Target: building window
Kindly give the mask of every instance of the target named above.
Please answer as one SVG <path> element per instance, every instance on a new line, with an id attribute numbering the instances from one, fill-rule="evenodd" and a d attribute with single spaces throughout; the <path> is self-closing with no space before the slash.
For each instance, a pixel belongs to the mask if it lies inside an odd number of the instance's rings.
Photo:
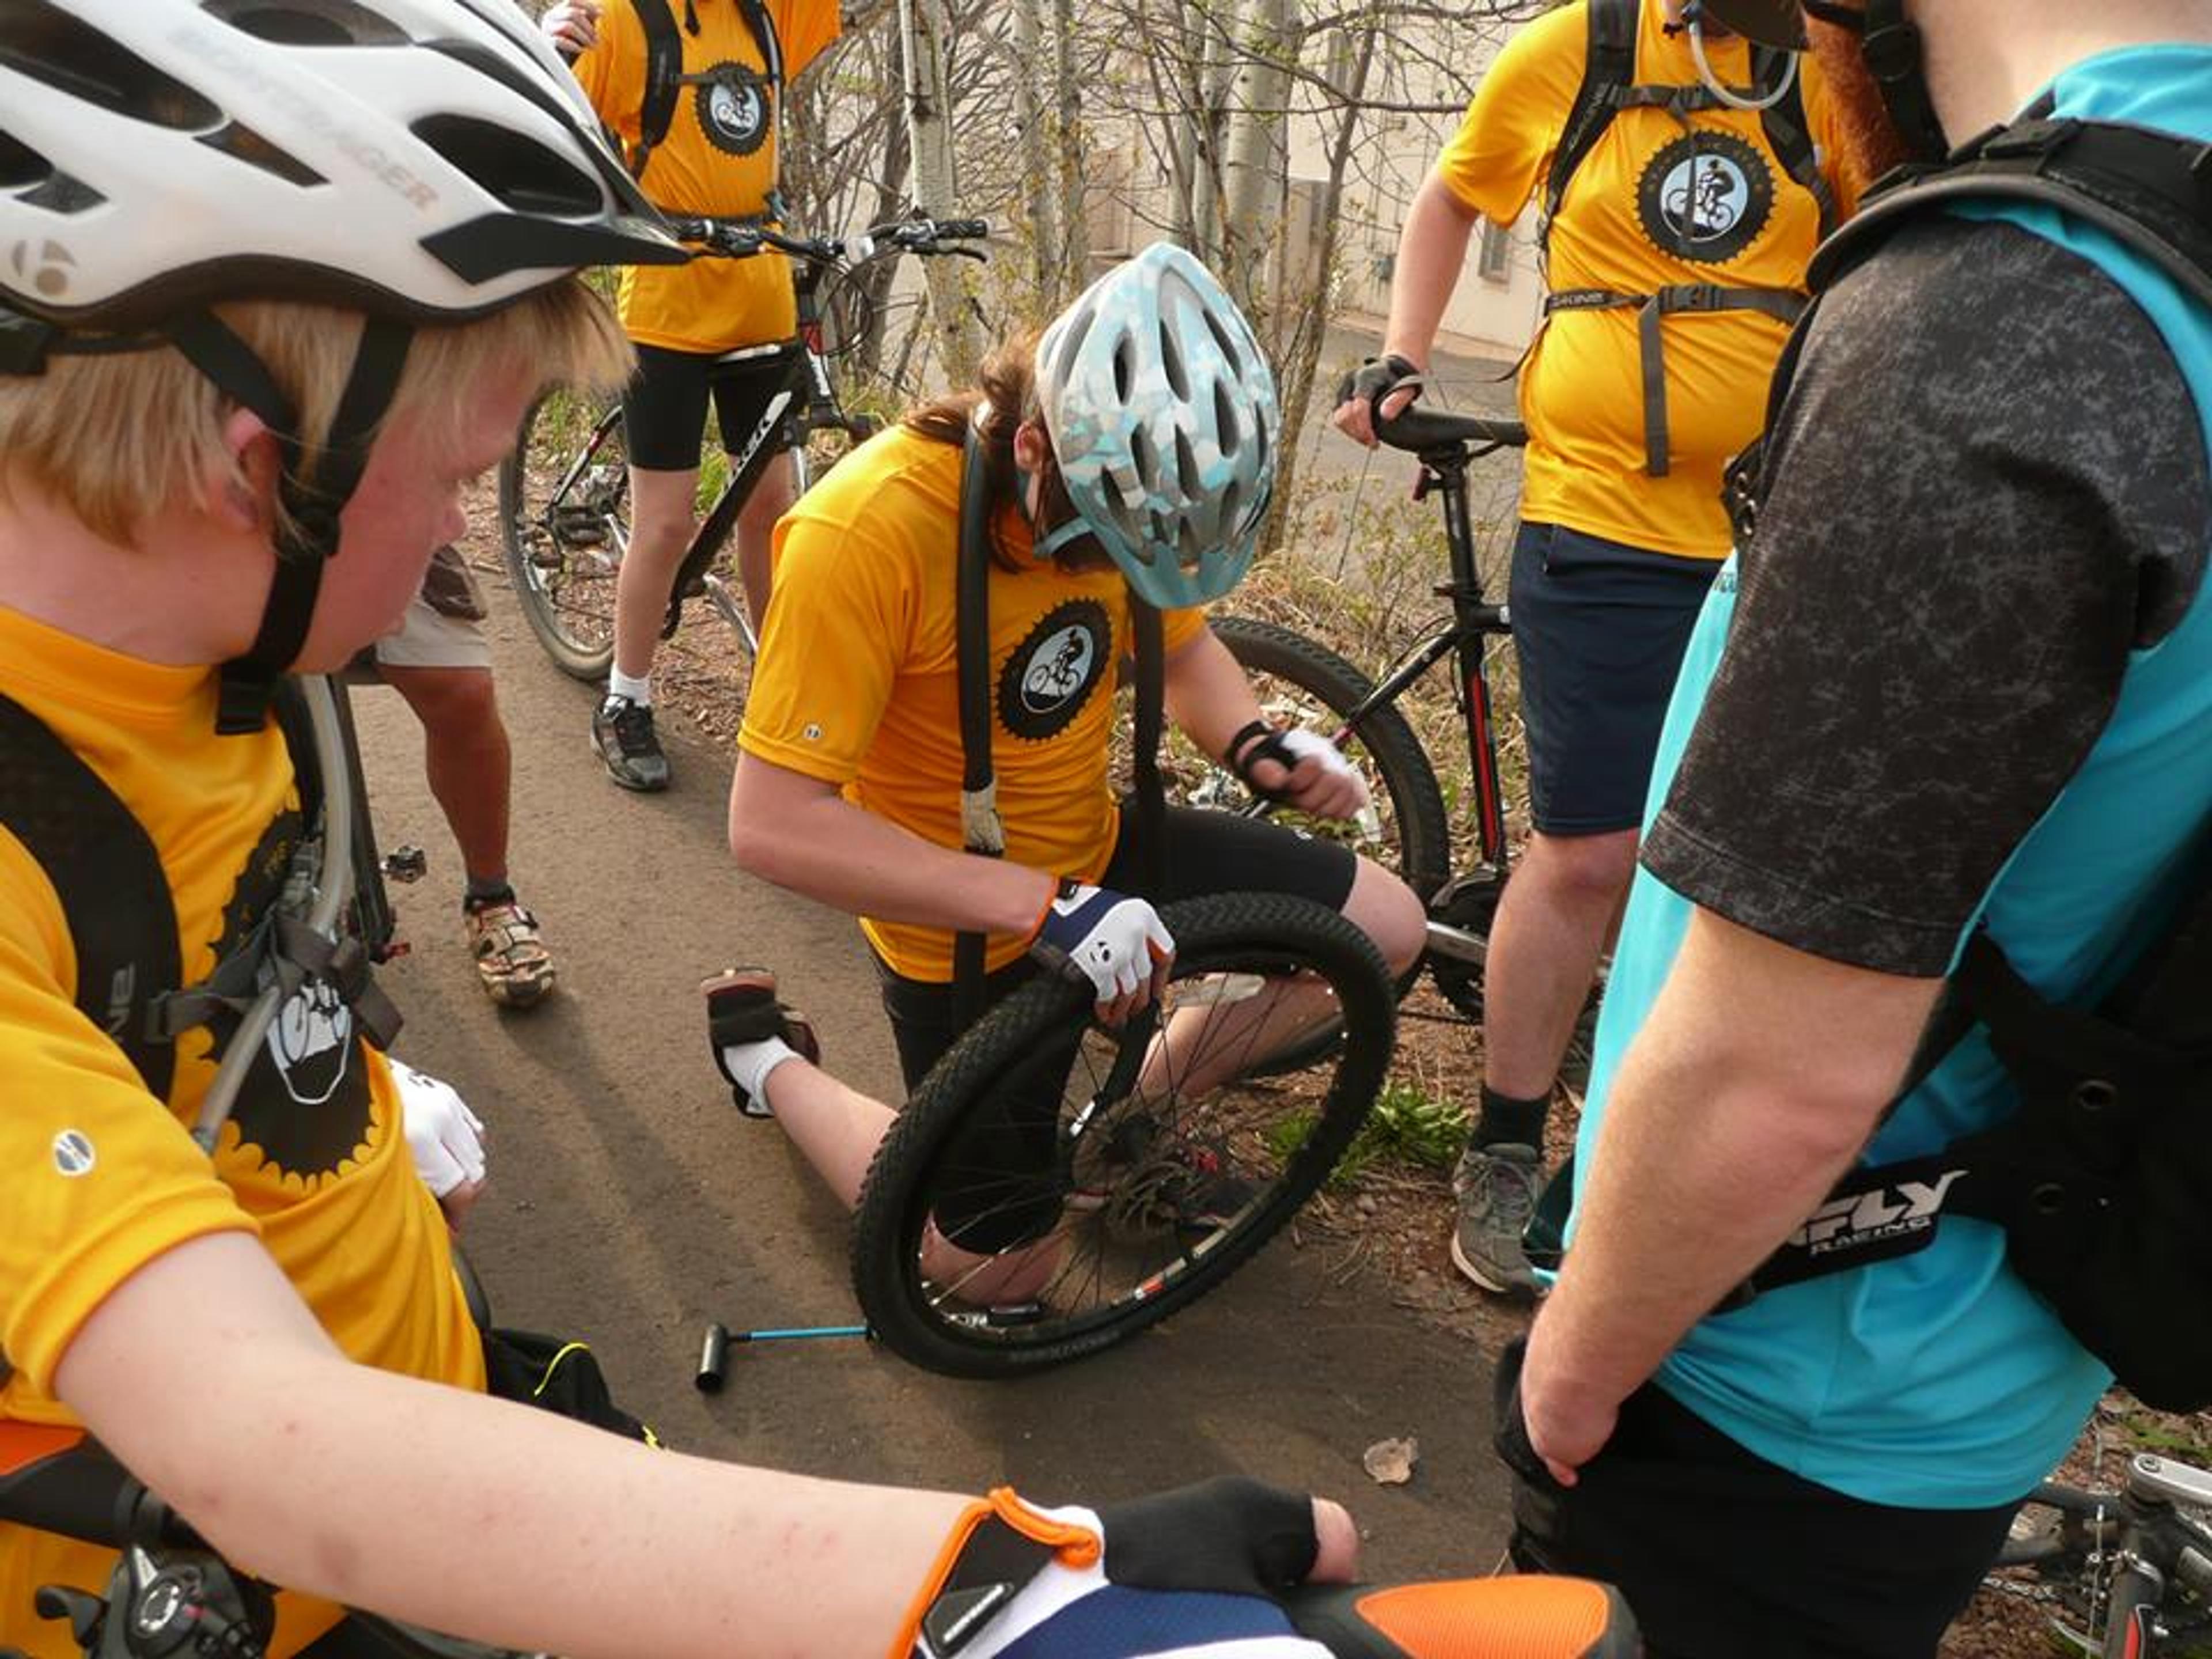
<path id="1" fill-rule="evenodd" d="M 1485 216 L 1481 222 L 1477 259 L 1478 274 L 1486 280 L 1502 284 L 1510 283 L 1512 241 L 1510 231 Z"/>

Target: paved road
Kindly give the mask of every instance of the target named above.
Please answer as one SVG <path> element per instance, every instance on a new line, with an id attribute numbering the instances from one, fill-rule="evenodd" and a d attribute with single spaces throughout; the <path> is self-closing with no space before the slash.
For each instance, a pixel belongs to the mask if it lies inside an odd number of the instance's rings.
<path id="1" fill-rule="evenodd" d="M 398 1052 L 461 1086 L 493 1130 L 494 1182 L 470 1230 L 470 1243 L 504 1323 L 592 1337 L 624 1398 L 679 1446 L 830 1476 L 978 1488 L 1005 1480 L 1042 1498 L 1106 1498 L 1215 1472 L 1244 1471 L 1346 1497 L 1368 1533 L 1371 1577 L 1435 1576 L 1487 1571 L 1505 1532 L 1503 1486 L 1488 1450 L 1487 1366 L 1472 1346 L 1419 1326 L 1365 1279 L 1339 1285 L 1322 1249 L 1279 1240 L 1230 1286 L 1132 1346 L 1023 1383 L 955 1383 L 854 1340 L 786 1343 L 732 1352 L 728 1391 L 709 1401 L 690 1387 L 703 1322 L 775 1327 L 852 1322 L 843 1221 L 770 1125 L 738 1120 L 704 1052 L 696 981 L 732 959 L 770 963 L 825 1032 L 834 1067 L 861 1087 L 891 1091 L 896 1066 L 858 939 L 848 921 L 744 878 L 728 863 L 720 830 L 729 760 L 680 726 L 668 733 L 679 783 L 661 798 L 629 797 L 607 783 L 586 744 L 590 694 L 539 656 L 502 588 L 495 593 L 497 672 L 516 750 L 514 872 L 559 954 L 563 990 L 540 1011 L 501 1018 L 479 993 L 458 938 L 459 859 L 422 781 L 417 732 L 395 696 L 372 689 L 356 696 L 383 842 L 429 848 L 431 878 L 396 892 L 414 951 L 385 975 L 408 1020 Z M 1417 1435 L 1423 1461 L 1410 1488 L 1380 1489 L 1360 1472 L 1359 1453 L 1376 1439 Z"/>

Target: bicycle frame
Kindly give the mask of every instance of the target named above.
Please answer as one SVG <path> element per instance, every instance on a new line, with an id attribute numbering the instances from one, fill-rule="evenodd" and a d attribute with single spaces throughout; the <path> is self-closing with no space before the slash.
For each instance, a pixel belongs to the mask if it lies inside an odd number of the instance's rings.
<path id="1" fill-rule="evenodd" d="M 2106 1659 L 2147 1659 L 2172 1632 L 2166 1623 L 2176 1589 L 2185 1589 L 2203 1601 L 2212 1601 L 2212 1525 L 2196 1516 L 2212 1513 L 2212 1474 L 2163 1456 L 2143 1453 L 2131 1458 L 2123 1490 L 2117 1493 L 2087 1492 L 2054 1483 L 2037 1487 L 2028 1501 L 2057 1513 L 2057 1529 L 2024 1547 L 2008 1547 L 1998 1565 L 2033 1568 L 2046 1578 L 2060 1569 L 2070 1575 L 2078 1565 L 2092 1592 L 2084 1631 L 2066 1631 L 2069 1641 Z"/>

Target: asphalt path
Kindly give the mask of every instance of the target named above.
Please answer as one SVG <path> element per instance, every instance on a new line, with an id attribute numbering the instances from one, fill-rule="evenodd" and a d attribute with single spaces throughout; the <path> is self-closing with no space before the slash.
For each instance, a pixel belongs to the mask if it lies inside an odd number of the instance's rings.
<path id="1" fill-rule="evenodd" d="M 491 578 L 497 682 L 515 753 L 513 871 L 559 960 L 560 993 L 527 1014 L 501 1014 L 481 993 L 459 938 L 458 855 L 422 779 L 419 732 L 396 695 L 370 688 L 355 696 L 381 842 L 427 848 L 429 878 L 394 892 L 412 951 L 383 974 L 407 1021 L 395 1052 L 460 1087 L 491 1130 L 492 1182 L 466 1236 L 501 1323 L 591 1340 L 623 1400 L 680 1448 L 834 1478 L 978 1490 L 1003 1481 L 1042 1501 L 1101 1501 L 1220 1473 L 1244 1473 L 1345 1498 L 1366 1534 L 1365 1575 L 1376 1579 L 1482 1574 L 1498 1560 L 1506 1528 L 1505 1486 L 1489 1449 L 1489 1365 L 1467 1340 L 1422 1326 L 1367 1274 L 1337 1272 L 1343 1249 L 1281 1237 L 1229 1285 L 1133 1344 L 1013 1383 L 958 1382 L 925 1373 L 859 1340 L 791 1341 L 732 1349 L 726 1391 L 710 1399 L 691 1383 L 708 1320 L 740 1328 L 854 1323 L 844 1218 L 770 1124 L 738 1118 L 706 1053 L 697 980 L 732 961 L 770 964 L 823 1032 L 830 1067 L 858 1086 L 897 1099 L 896 1061 L 864 951 L 850 920 L 744 876 L 729 861 L 722 830 L 731 757 L 675 719 L 664 722 L 678 785 L 657 798 L 628 795 L 608 782 L 586 741 L 592 692 L 561 675 L 538 653 L 503 586 Z M 1382 1488 L 1362 1473 L 1361 1452 L 1376 1440 L 1412 1435 L 1421 1452 L 1411 1485 Z"/>

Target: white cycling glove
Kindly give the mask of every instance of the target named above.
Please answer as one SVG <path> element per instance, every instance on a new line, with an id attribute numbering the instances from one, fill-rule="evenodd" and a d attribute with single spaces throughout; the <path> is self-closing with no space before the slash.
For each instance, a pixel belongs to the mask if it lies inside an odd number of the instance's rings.
<path id="1" fill-rule="evenodd" d="M 396 1082 L 409 1151 L 420 1176 L 434 1198 L 443 1199 L 465 1183 L 483 1180 L 487 1165 L 483 1143 L 483 1125 L 451 1085 L 392 1060 L 390 1068 Z"/>
<path id="2" fill-rule="evenodd" d="M 1349 781 L 1357 788 L 1362 807 L 1370 802 L 1366 781 L 1333 742 L 1317 734 L 1303 729 L 1291 728 L 1279 733 L 1283 747 L 1289 751 L 1295 762 L 1318 756 L 1325 773 Z"/>
<path id="3" fill-rule="evenodd" d="M 1156 963 L 1172 957 L 1174 940 L 1152 905 L 1142 898 L 1098 887 L 1063 880 L 1058 895 L 1048 907 L 1030 949 L 1031 955 L 1068 978 L 1090 981 L 1100 1002 L 1109 1002 L 1138 989 L 1152 977 Z"/>

